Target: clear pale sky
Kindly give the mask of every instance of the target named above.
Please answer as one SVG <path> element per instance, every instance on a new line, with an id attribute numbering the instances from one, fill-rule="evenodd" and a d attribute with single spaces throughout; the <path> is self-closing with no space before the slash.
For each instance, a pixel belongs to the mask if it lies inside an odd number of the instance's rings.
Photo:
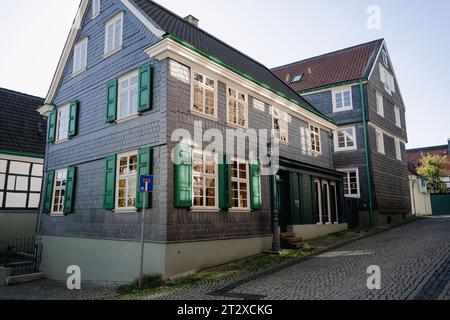
<path id="1" fill-rule="evenodd" d="M 408 148 L 445 144 L 450 136 L 450 40 L 450 1 L 444 0 L 298 0 L 161 0 L 157 1 L 181 16 L 192 14 L 200 19 L 200 26 L 214 35 L 266 65 L 272 67 L 380 38 L 385 38 L 407 108 L 407 121 L 409 140 Z M 0 0 L 0 82 L 0 87 L 11 89 L 45 97 L 79 4 L 79 0 Z M 369 5 L 378 5 L 381 9 L 381 30 L 369 30 L 366 25 L 368 15 L 366 11 Z"/>

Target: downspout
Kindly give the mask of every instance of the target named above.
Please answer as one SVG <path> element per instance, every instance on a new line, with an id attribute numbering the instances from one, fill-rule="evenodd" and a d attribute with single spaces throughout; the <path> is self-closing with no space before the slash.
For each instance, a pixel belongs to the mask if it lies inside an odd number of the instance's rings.
<path id="1" fill-rule="evenodd" d="M 368 130 L 366 117 L 365 104 L 363 85 L 363 80 L 360 79 L 359 83 L 360 87 L 361 104 L 362 110 L 362 117 L 364 132 L 365 154 L 365 158 L 368 183 L 369 210 L 369 222 L 371 228 L 374 224 L 373 217 L 373 210 L 372 189 L 372 185 L 371 172 L 369 160 L 369 151 L 368 134 Z"/>

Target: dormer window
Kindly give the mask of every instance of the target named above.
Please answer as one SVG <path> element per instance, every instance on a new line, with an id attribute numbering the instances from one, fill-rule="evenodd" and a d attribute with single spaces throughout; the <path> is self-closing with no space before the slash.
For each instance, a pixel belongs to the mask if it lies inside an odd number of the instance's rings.
<path id="1" fill-rule="evenodd" d="M 294 84 L 292 83 L 297 83 L 301 81 L 303 77 L 303 74 L 298 75 L 294 76 L 294 78 L 293 78 L 291 83 Z"/>

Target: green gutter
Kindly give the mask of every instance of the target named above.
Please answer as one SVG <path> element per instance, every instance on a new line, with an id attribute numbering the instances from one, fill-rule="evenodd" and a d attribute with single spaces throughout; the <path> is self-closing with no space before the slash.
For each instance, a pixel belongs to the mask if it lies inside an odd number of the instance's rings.
<path id="1" fill-rule="evenodd" d="M 366 118 L 365 103 L 363 85 L 363 80 L 359 80 L 361 100 L 362 112 L 362 118 L 364 130 L 365 155 L 366 169 L 367 173 L 368 185 L 369 209 L 369 219 L 370 227 L 373 227 L 374 223 L 373 218 L 373 212 L 372 189 L 372 185 L 371 172 L 369 160 L 369 151 L 368 134 L 368 130 Z"/>
<path id="2" fill-rule="evenodd" d="M 42 154 L 25 153 L 21 152 L 5 151 L 0 150 L 0 154 L 9 155 L 19 156 L 28 157 L 44 159 L 45 156 Z"/>
<path id="3" fill-rule="evenodd" d="M 220 60 L 199 49 L 195 47 L 189 43 L 173 35 L 169 34 L 164 37 L 170 39 L 182 45 L 204 57 L 242 77 L 264 88 L 285 99 L 299 106 L 307 111 L 312 113 L 326 121 L 334 125 L 336 125 L 335 121 L 316 111 L 308 109 L 307 107 L 296 100 L 288 97 L 281 92 L 276 90 L 269 86 L 238 70 L 237 69 L 226 64 Z"/>
<path id="4" fill-rule="evenodd" d="M 306 93 L 318 91 L 328 89 L 342 86 L 356 84 L 360 84 L 358 83 L 362 80 L 357 79 L 359 80 L 354 80 L 342 82 L 324 86 L 318 87 L 313 88 L 299 91 L 300 94 L 304 94 Z"/>

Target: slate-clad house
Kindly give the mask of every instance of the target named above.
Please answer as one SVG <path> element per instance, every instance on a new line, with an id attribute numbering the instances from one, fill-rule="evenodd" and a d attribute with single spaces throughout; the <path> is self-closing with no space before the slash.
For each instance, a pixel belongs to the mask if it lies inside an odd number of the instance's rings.
<path id="1" fill-rule="evenodd" d="M 36 110 L 44 103 L 44 99 L 6 89 L 0 87 L 0 242 L 16 238 L 32 237 L 35 233 L 41 190 L 45 149 L 46 121 Z"/>
<path id="2" fill-rule="evenodd" d="M 137 191 L 137 177 L 141 174 L 154 174 L 155 190 L 149 198 L 145 232 L 145 273 L 161 273 L 166 278 L 256 254 L 271 247 L 272 232 L 270 178 L 262 174 L 261 159 L 237 158 L 231 153 L 208 153 L 203 150 L 209 143 L 180 144 L 172 138 L 182 128 L 188 136 L 198 130 L 215 129 L 220 132 L 232 129 L 266 129 L 280 141 L 280 169 L 277 181 L 281 229 L 305 238 L 347 229 L 343 192 L 343 174 L 333 170 L 331 133 L 336 127 L 333 121 L 322 114 L 264 66 L 199 28 L 192 17 L 186 21 L 152 1 L 138 0 L 87 1 L 83 0 L 44 105 L 39 110 L 49 118 L 45 168 L 46 178 L 39 232 L 43 246 L 41 269 L 51 279 L 65 279 L 68 265 L 81 266 L 83 280 L 130 281 L 137 277 L 139 270 L 140 211 L 143 205 L 143 194 Z M 249 139 L 241 139 L 235 142 L 249 149 Z"/>
<path id="3" fill-rule="evenodd" d="M 326 115 L 335 120 L 339 128 L 334 135 L 334 150 L 333 157 L 335 168 L 347 175 L 345 182 L 345 192 L 350 210 L 349 217 L 354 225 L 369 223 L 371 214 L 374 224 L 395 222 L 404 219 L 411 211 L 408 183 L 408 174 L 405 150 L 407 138 L 404 103 L 385 41 L 381 39 L 275 68 L 272 71 Z"/>

